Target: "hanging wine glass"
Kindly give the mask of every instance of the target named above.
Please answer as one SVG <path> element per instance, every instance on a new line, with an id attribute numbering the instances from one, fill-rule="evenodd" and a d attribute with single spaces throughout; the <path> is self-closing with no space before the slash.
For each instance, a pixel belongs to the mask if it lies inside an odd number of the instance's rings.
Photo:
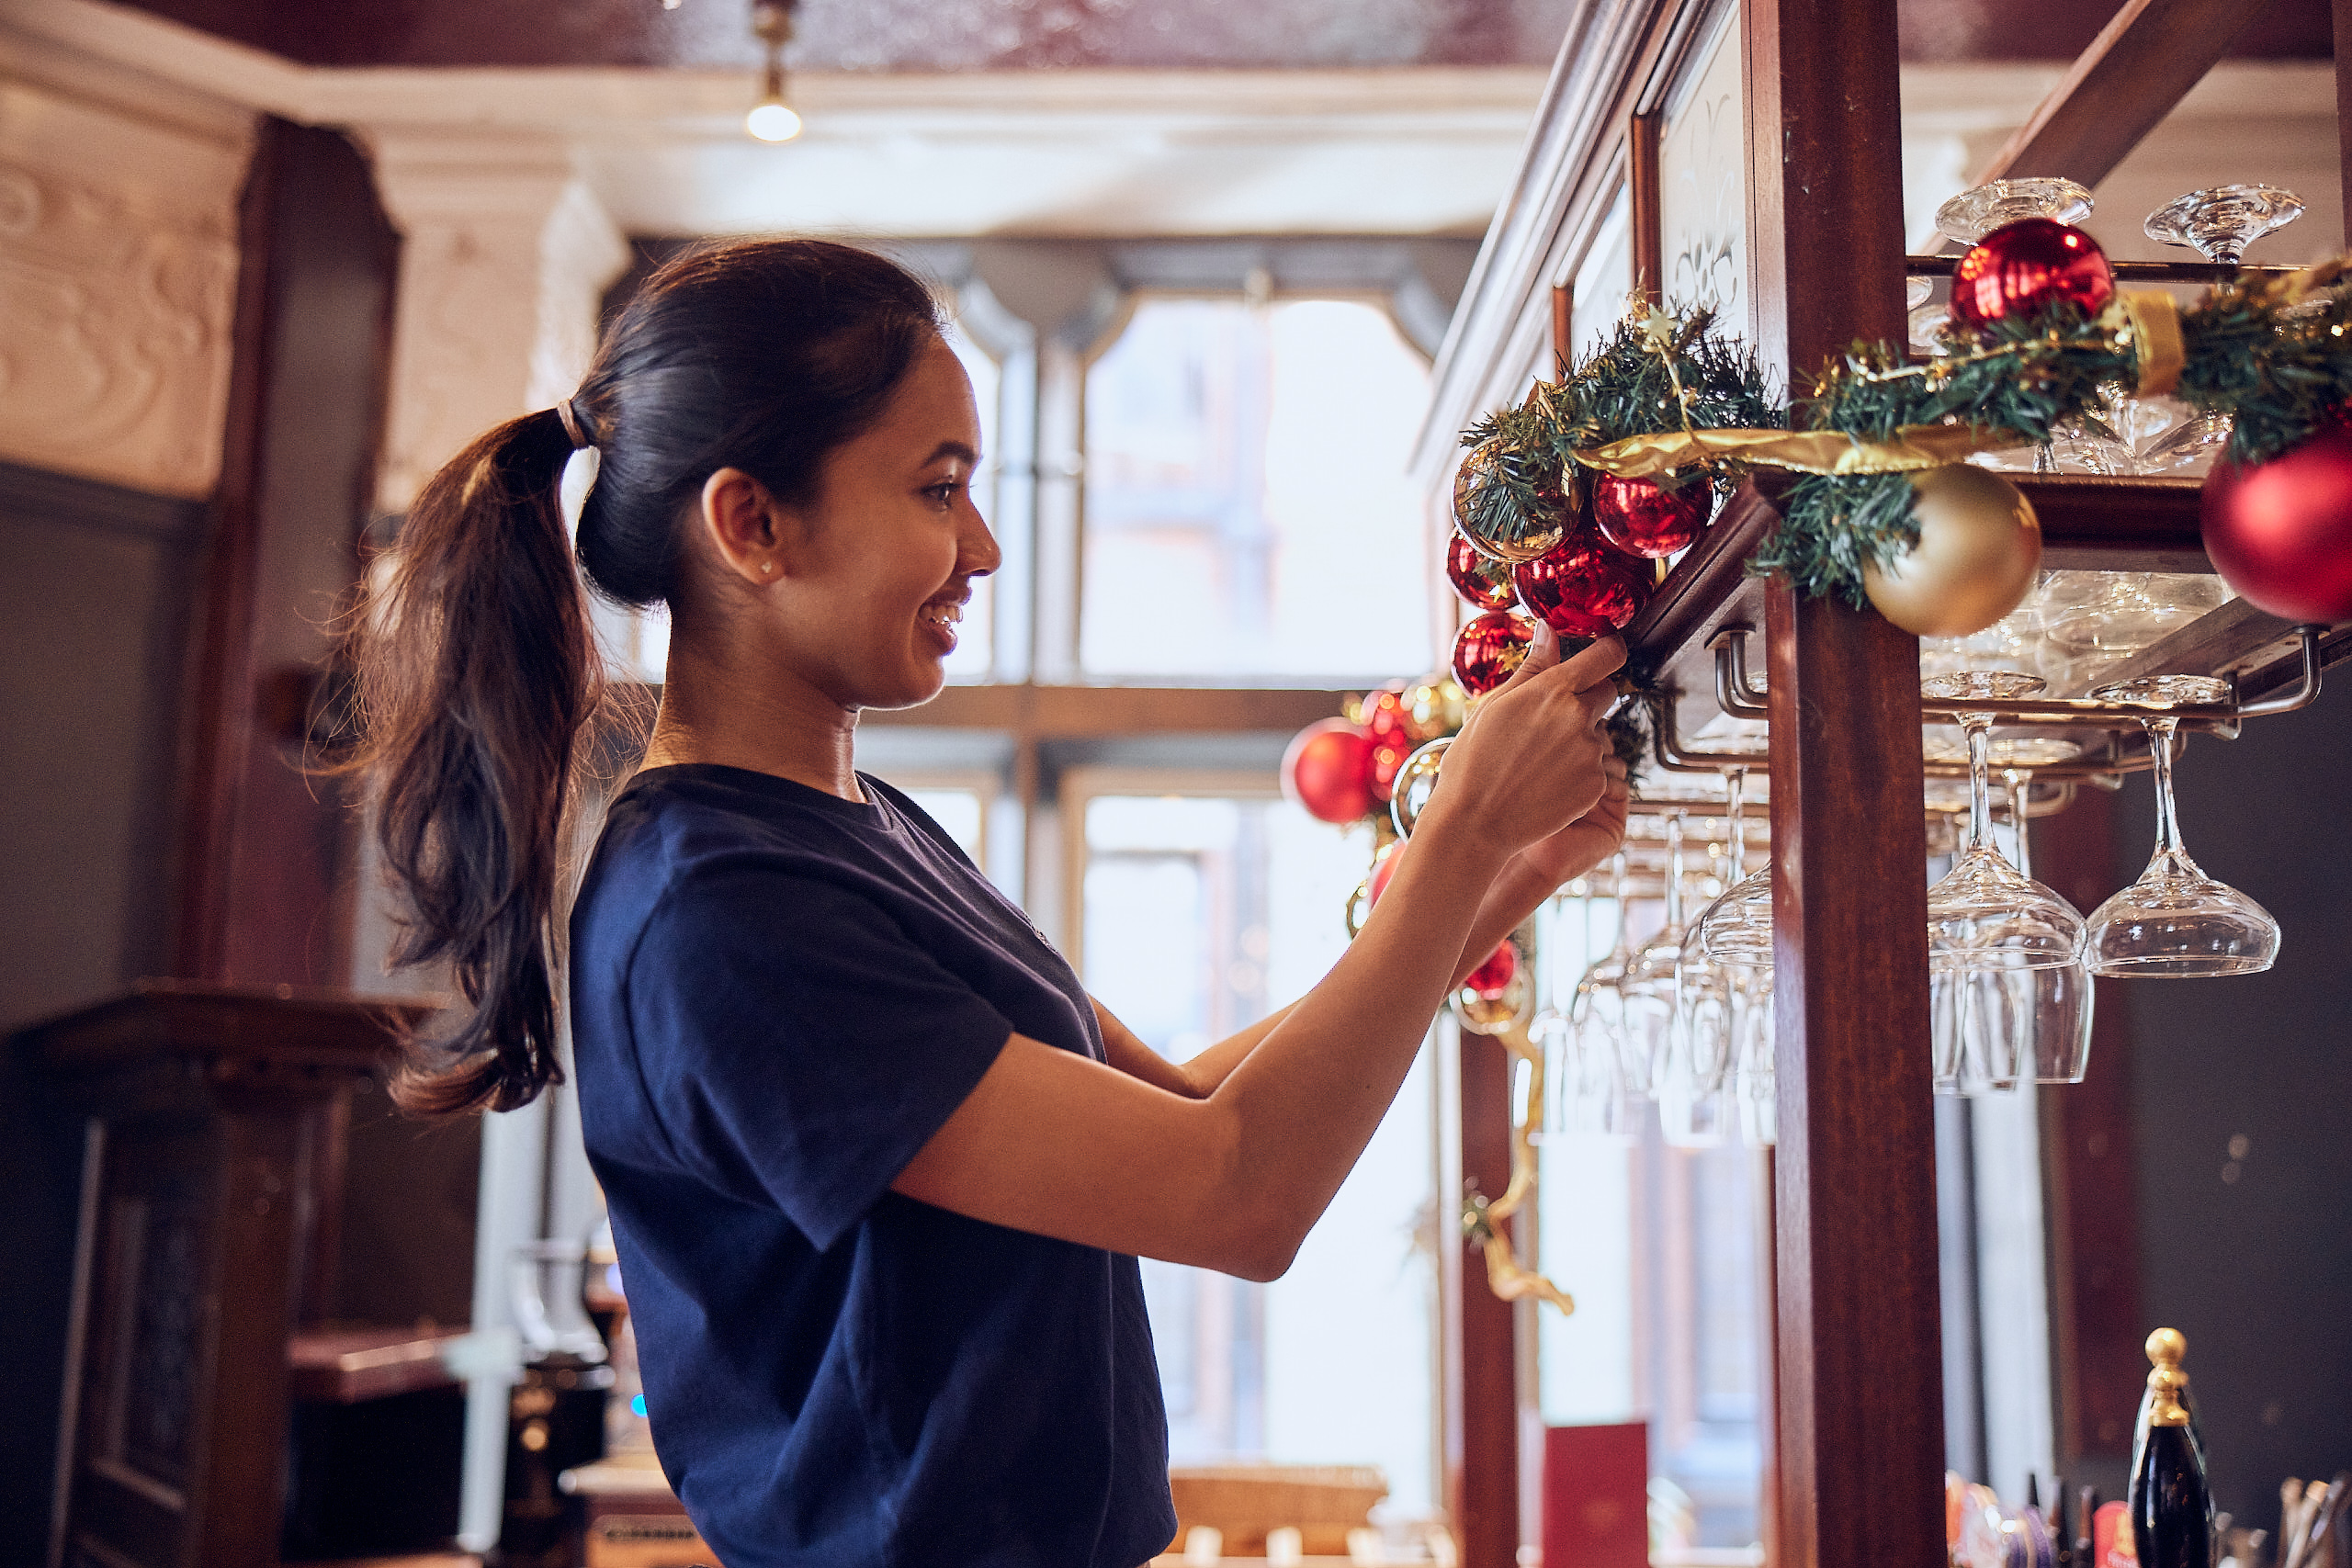
<path id="1" fill-rule="evenodd" d="M 2305 209 L 2304 202 L 2291 192 L 2270 186 L 2240 184 L 2191 191 L 2170 201 L 2145 219 L 2143 233 L 2165 244 L 2194 248 L 2210 262 L 2226 265 L 2240 265 L 2245 247 L 2256 239 L 2298 219 Z M 2143 455 L 2143 472 L 2203 472 L 2225 448 L 2231 434 L 2231 420 L 2209 410 L 2196 415 L 2154 442 Z"/>
<path id="2" fill-rule="evenodd" d="M 1683 919 L 1683 809 L 1675 807 L 1666 812 L 1667 863 L 1664 874 L 1665 925 L 1639 946 L 1620 984 L 1623 998 L 1623 1048 L 1628 1082 L 1653 1096 L 1670 1045 L 1676 1012 L 1676 975 L 1686 931 Z"/>
<path id="3" fill-rule="evenodd" d="M 2281 936 L 2277 921 L 2253 899 L 2204 874 L 2190 857 L 2180 838 L 2173 784 L 2172 748 L 2179 719 L 2167 709 L 2185 704 L 2220 702 L 2229 695 L 2226 682 L 2211 677 L 2163 675 L 2110 683 L 2094 690 L 2093 698 L 2148 708 L 2143 721 L 2151 746 L 2157 808 L 2157 841 L 2151 862 L 2139 879 L 2101 904 L 2089 923 L 2090 965 L 2098 975 L 2135 977 L 2199 977 L 2256 973 L 2272 966 Z"/>
<path id="4" fill-rule="evenodd" d="M 1948 971 L 2034 968 L 2075 962 L 2084 951 L 2084 926 L 2080 914 L 2058 893 L 2018 874 L 1993 843 L 1990 829 L 1989 773 L 1993 714 L 1962 710 L 1958 716 L 1967 737 L 1971 772 L 1969 834 L 1950 872 L 1928 892 L 1930 964 Z M 1989 671 L 1939 676 L 1923 682 L 1923 694 L 1939 703 L 1960 704 L 1972 699 L 2013 700 L 2040 693 L 2047 684 L 2039 677 L 2014 671 Z"/>
<path id="5" fill-rule="evenodd" d="M 2048 604 L 2042 611 L 2044 633 L 2050 644 L 2070 657 L 2111 660 L 2139 652 L 2222 605 L 2232 595 L 2220 577 L 2206 573 L 2100 572 L 2089 575 L 2094 581 L 2087 592 L 2075 586 L 2064 602 Z"/>
<path id="6" fill-rule="evenodd" d="M 1777 1142 L 1777 1089 L 1773 1003 L 1773 969 L 1768 966 L 1742 966 L 1733 971 L 1737 977 L 1736 1035 L 1735 1045 L 1737 1065 L 1732 1091 L 1738 1119 L 1741 1141 L 1753 1148 L 1770 1146 Z"/>
<path id="7" fill-rule="evenodd" d="M 1623 1066 L 1632 1058 L 1624 1043 L 1624 999 L 1622 983 L 1634 958 L 1629 941 L 1629 913 L 1625 896 L 1628 856 L 1621 848 L 1611 860 L 1611 899 L 1614 908 L 1615 936 L 1610 952 L 1589 966 L 1576 985 L 1568 1011 L 1580 1066 L 1577 1080 L 1580 1084 L 1593 1081 L 1592 1062 L 1604 1058 L 1608 1064 L 1606 1077 L 1617 1095 L 1633 1096 L 1646 1093 L 1646 1074 L 1637 1084 L 1627 1079 Z"/>
<path id="8" fill-rule="evenodd" d="M 1690 1147 L 1710 1146 L 1723 1143 L 1737 1122 L 1736 1110 L 1726 1092 L 1735 1068 L 1738 1000 L 1736 974 L 1709 956 L 1696 925 L 1687 929 L 1677 959 L 1675 981 L 1676 1016 L 1668 1048 L 1668 1064 L 1656 1085 L 1663 1135 L 1669 1145 Z M 1744 853 L 1743 802 L 1746 769 L 1726 768 L 1726 852 L 1735 874 L 1723 877 L 1726 887 L 1738 880 L 1736 872 Z"/>
<path id="9" fill-rule="evenodd" d="M 1970 769 L 1969 829 L 1951 868 L 1928 894 L 1934 1081 L 1940 1091 L 1963 1093 L 2008 1089 L 2031 1070 L 2043 1034 L 2071 1038 L 2087 1032 L 2089 988 L 2079 977 L 2056 972 L 2081 968 L 2086 943 L 2083 918 L 2061 895 L 2022 874 L 2001 854 L 1991 835 L 1989 780 L 1992 714 L 1963 710 L 1959 716 L 1968 742 Z M 1986 671 L 1939 676 L 1923 682 L 1923 694 L 1934 701 L 2008 700 L 2037 694 L 2046 682 L 2018 671 Z"/>

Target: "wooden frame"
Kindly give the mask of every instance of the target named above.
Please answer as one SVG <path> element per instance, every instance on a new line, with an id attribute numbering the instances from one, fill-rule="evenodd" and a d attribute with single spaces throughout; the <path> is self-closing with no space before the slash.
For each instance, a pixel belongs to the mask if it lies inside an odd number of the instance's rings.
<path id="1" fill-rule="evenodd" d="M 1734 498 L 1626 632 L 1634 662 L 1670 688 L 1686 733 L 1716 713 L 1711 641 L 1732 623 L 1765 632 L 1776 875 L 1780 1123 L 1771 1277 L 1777 1384 L 1764 1515 L 1770 1560 L 1804 1568 L 1936 1562 L 1942 1558 L 1942 1402 L 1926 964 L 1917 643 L 1874 615 L 1746 579 L 1743 563 L 1777 521 L 1781 483 L 1766 474 Z M 1747 116 L 1748 337 L 1771 370 L 1797 377 L 1857 338 L 1904 339 L 1903 277 L 1935 266 L 1904 255 L 1894 8 L 1865 0 L 1744 0 L 1740 15 Z M 1654 296 L 1662 261 L 1657 117 L 1688 40 L 1712 9 L 1703 0 L 1628 0 L 1589 8 L 1565 46 L 1521 173 L 1474 272 L 1416 460 L 1434 490 L 1444 479 L 1455 417 L 1521 394 L 1508 383 L 1548 315 L 1540 292 L 1573 275 L 1620 184 L 1633 190 L 1636 291 Z M 2089 184 L 2108 174 L 2222 54 L 2246 13 L 2209 0 L 2132 0 L 1981 177 L 2062 174 Z M 2022 481 L 2040 514 L 2052 568 L 2205 571 L 2193 482 L 2063 478 Z M 1447 1450 L 1467 1466 L 1512 1460 L 1511 1342 L 1467 1296 L 1448 1309 L 1462 1325 Z M 2300 655 L 2277 625 L 2219 612 L 2163 648 L 2171 667 L 2230 671 L 2247 698 L 2287 685 Z M 1465 1471 L 1455 1479 L 1455 1525 L 1468 1568 L 1503 1568 L 1519 1547 L 1519 1520 L 1495 1517 L 1487 1484 Z M 2111 1424 L 2127 1390 L 2062 1379 L 2060 1417 L 2075 1428 Z M 2065 1154 L 2053 1179 L 2114 1206 L 2120 1168 Z M 2062 1342 L 2076 1333 L 2085 1286 L 2066 1274 L 2062 1233 L 2053 1291 Z M 2118 1122 L 2124 1108 L 2112 1091 L 2052 1113 L 2088 1126 Z M 2098 852 L 2097 810 L 2069 832 L 2052 870 Z M 2320 640 L 2323 663 L 2352 656 L 2352 632 L 2338 626 Z M 1465 1122 L 1482 1064 L 1472 1048 L 1463 1057 Z M 2338 62 L 2339 96 L 2352 128 L 2352 75 Z"/>

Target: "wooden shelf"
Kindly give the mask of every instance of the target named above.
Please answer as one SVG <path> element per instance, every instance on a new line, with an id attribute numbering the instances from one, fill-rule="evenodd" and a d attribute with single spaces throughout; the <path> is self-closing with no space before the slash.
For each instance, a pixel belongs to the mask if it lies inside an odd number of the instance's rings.
<path id="1" fill-rule="evenodd" d="M 297 1333 L 288 1341 L 289 1393 L 294 1399 L 349 1404 L 429 1389 L 456 1386 L 461 1380 L 447 1367 L 447 1351 L 466 1333 L 462 1329 L 419 1334 L 413 1326 L 349 1326 Z"/>

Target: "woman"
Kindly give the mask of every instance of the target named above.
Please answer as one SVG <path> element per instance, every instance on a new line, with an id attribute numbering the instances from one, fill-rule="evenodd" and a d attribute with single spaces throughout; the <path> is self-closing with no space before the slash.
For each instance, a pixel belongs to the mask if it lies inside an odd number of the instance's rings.
<path id="1" fill-rule="evenodd" d="M 512 1108 L 558 1077 L 551 968 L 559 852 L 575 736 L 595 706 L 590 635 L 555 491 L 574 447 L 594 446 L 599 467 L 578 523 L 578 568 L 609 599 L 670 607 L 673 633 L 662 704 L 641 769 L 614 802 L 570 918 L 571 1019 L 587 1147 L 612 1209 L 659 1452 L 681 1498 L 725 1565 L 1029 1564 L 1135 1568 L 1171 1540 L 1164 1420 L 1136 1258 L 1148 1255 L 1265 1280 L 1279 1276 L 1374 1131 L 1447 989 L 1555 886 L 1613 851 L 1623 829 L 1624 779 L 1600 729 L 1623 649 L 1611 641 L 1563 663 L 1549 638 L 1467 728 L 1380 907 L 1332 975 L 1304 999 L 1180 1066 L 1162 1060 L 1084 992 L 1066 963 L 907 797 L 851 766 L 856 716 L 934 695 L 971 583 L 1000 558 L 967 490 L 980 450 L 973 395 L 922 285 L 886 260 L 836 244 L 775 241 L 711 249 L 662 268 L 616 324 L 574 397 L 484 435 L 434 479 L 405 522 L 399 570 L 370 612 L 363 657 L 388 862 L 416 908 L 401 962 L 447 961 L 474 1008 L 448 1047 L 455 1066 L 404 1086 L 419 1109 Z"/>

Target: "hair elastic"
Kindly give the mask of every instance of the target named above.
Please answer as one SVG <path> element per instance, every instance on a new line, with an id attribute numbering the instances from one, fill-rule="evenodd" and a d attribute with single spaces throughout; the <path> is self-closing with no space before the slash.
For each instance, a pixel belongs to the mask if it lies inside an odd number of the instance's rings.
<path id="1" fill-rule="evenodd" d="M 554 405 L 554 409 L 574 449 L 594 446 L 594 443 L 584 432 L 583 423 L 575 411 L 572 399 L 568 397 L 560 400 Z"/>

